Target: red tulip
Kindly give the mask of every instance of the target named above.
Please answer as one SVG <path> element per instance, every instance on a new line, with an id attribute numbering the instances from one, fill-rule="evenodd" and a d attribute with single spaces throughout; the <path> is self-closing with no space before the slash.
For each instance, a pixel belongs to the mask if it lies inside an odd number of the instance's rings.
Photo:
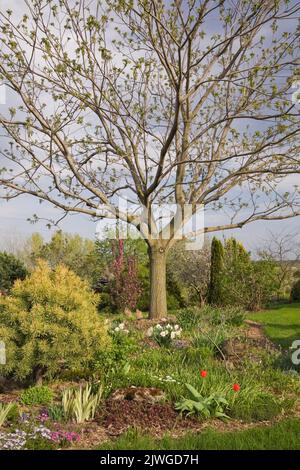
<path id="1" fill-rule="evenodd" d="M 232 387 L 235 392 L 238 392 L 240 389 L 240 385 L 236 383 L 232 385 L 234 386 Z"/>
<path id="2" fill-rule="evenodd" d="M 200 373 L 201 377 L 204 378 L 207 376 L 207 371 L 205 370 L 201 370 Z"/>

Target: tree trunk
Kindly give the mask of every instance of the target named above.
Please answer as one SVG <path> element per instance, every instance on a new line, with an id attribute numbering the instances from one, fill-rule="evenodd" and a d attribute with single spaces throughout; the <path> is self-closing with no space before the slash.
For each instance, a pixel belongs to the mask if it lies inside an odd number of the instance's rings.
<path id="1" fill-rule="evenodd" d="M 167 304 L 166 281 L 166 251 L 162 248 L 156 247 L 152 247 L 149 249 L 150 265 L 150 313 L 149 315 L 151 319 L 157 319 L 165 317 L 167 314 Z"/>

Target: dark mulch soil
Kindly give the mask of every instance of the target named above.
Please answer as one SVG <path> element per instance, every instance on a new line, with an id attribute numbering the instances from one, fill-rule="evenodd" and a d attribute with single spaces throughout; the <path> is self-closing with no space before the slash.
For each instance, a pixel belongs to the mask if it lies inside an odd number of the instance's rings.
<path id="1" fill-rule="evenodd" d="M 156 403 L 155 404 L 144 402 L 140 402 L 132 400 L 107 400 L 106 403 L 102 424 L 110 435 L 119 435 L 131 427 L 135 427 L 141 430 L 149 432 L 153 435 L 159 436 L 169 431 L 176 431 L 201 428 L 201 422 L 195 418 L 181 418 L 171 405 L 166 403 L 162 404 Z"/>

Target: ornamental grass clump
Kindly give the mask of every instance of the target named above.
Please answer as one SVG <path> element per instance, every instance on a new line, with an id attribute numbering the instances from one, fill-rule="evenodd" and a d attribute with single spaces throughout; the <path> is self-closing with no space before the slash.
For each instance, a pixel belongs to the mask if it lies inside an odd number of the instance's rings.
<path id="1" fill-rule="evenodd" d="M 67 389 L 63 392 L 62 401 L 62 405 L 66 419 L 74 420 L 78 423 L 82 423 L 94 419 L 97 408 L 100 403 L 103 393 L 103 388 L 101 385 L 98 389 L 96 393 L 92 393 L 92 387 L 89 383 L 83 388 L 82 386 L 78 389 Z"/>
<path id="2" fill-rule="evenodd" d="M 4 404 L 5 403 L 0 403 L 0 427 L 5 423 L 11 410 L 15 407 L 15 404 L 11 402 L 12 403 Z"/>
<path id="3" fill-rule="evenodd" d="M 178 324 L 174 325 L 168 324 L 164 325 L 158 324 L 153 327 L 150 327 L 147 332 L 147 336 L 151 337 L 161 346 L 170 346 L 173 340 L 177 338 L 181 337 L 182 330 Z"/>
<path id="4" fill-rule="evenodd" d="M 97 307 L 100 298 L 90 289 L 87 283 L 63 265 L 58 266 L 53 271 L 45 261 L 40 261 L 31 275 L 24 280 L 15 283 L 10 296 L 6 297 L 0 297 L 0 336 L 6 345 L 6 365 L 2 366 L 1 373 L 17 380 L 36 381 L 46 376 L 51 377 L 58 374 L 63 369 L 73 370 L 88 366 L 95 353 L 107 348 L 110 342 L 106 327 L 98 314 Z"/>

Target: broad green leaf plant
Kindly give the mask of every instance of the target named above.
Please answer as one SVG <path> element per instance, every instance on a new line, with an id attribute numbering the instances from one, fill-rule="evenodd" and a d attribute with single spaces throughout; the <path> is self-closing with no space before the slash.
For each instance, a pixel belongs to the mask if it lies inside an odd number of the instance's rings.
<path id="1" fill-rule="evenodd" d="M 228 402 L 223 396 L 216 394 L 211 394 L 206 397 L 200 392 L 195 389 L 192 385 L 186 383 L 186 387 L 190 393 L 191 398 L 182 398 L 180 402 L 176 403 L 175 409 L 183 413 L 187 413 L 188 416 L 192 415 L 197 414 L 201 415 L 206 418 L 210 418 L 210 417 L 222 419 L 229 419 L 225 412 L 229 406 Z"/>

